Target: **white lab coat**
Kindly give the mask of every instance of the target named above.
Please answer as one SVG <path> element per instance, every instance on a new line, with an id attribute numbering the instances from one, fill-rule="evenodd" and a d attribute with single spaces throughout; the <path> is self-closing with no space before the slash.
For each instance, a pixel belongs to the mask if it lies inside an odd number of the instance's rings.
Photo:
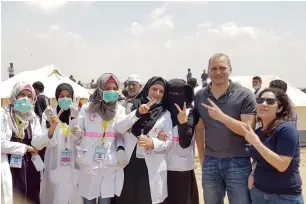
<path id="1" fill-rule="evenodd" d="M 18 155 L 22 155 L 22 156 L 26 153 L 27 149 L 27 145 L 17 142 L 11 142 L 12 132 L 12 125 L 11 120 L 8 120 L 9 109 L 0 109 L 1 121 L 1 193 L 3 193 L 1 197 L 5 204 L 12 204 L 13 202 L 12 176 L 11 173 L 8 158 L 8 154 Z M 30 124 L 32 129 L 32 136 L 31 145 L 40 151 L 44 146 L 40 145 L 44 139 L 42 133 L 40 122 L 38 117 L 35 117 Z"/>
<path id="2" fill-rule="evenodd" d="M 166 199 L 168 195 L 167 186 L 167 168 L 166 155 L 168 151 L 172 144 L 172 122 L 170 112 L 166 111 L 157 121 L 153 127 L 148 134 L 149 137 L 152 138 L 154 144 L 154 148 L 152 151 L 148 151 L 145 155 L 145 160 L 148 170 L 150 190 L 151 190 L 151 198 L 153 204 L 162 202 Z M 132 133 L 128 131 L 138 120 L 139 118 L 136 117 L 136 110 L 132 111 L 132 112 L 122 119 L 117 121 L 115 127 L 117 132 L 124 134 L 125 149 L 129 161 L 135 147 L 137 143 L 137 139 Z M 168 141 L 162 141 L 157 138 L 159 132 L 164 131 L 168 136 Z"/>
<path id="3" fill-rule="evenodd" d="M 180 172 L 193 170 L 194 168 L 194 154 L 195 136 L 192 138 L 190 146 L 186 148 L 182 148 L 179 144 L 179 139 L 178 128 L 176 125 L 173 129 L 172 133 L 173 137 L 173 144 L 170 149 L 167 155 L 168 170 L 173 171 L 178 171 Z M 190 110 L 191 109 L 187 109 L 187 116 Z"/>
<path id="4" fill-rule="evenodd" d="M 193 170 L 194 168 L 194 147 L 195 141 L 193 136 L 193 138 L 190 146 L 186 148 L 182 148 L 179 144 L 179 142 L 178 129 L 176 125 L 173 129 L 173 144 L 167 155 L 167 158 L 168 170 L 173 171 L 177 171 L 181 172 Z"/>
<path id="5" fill-rule="evenodd" d="M 117 111 L 113 120 L 109 122 L 105 132 L 104 146 L 107 150 L 105 160 L 101 165 L 93 160 L 96 147 L 102 144 L 102 137 L 104 133 L 103 122 L 102 118 L 97 114 L 88 114 L 85 109 L 89 106 L 90 102 L 85 104 L 84 104 L 80 111 L 78 116 L 79 126 L 83 132 L 83 136 L 80 138 L 79 143 L 76 147 L 77 151 L 77 164 L 81 167 L 78 174 L 79 190 L 81 196 L 89 200 L 100 197 L 105 198 L 114 197 L 115 193 L 117 196 L 116 183 L 116 179 L 117 169 L 119 168 L 116 156 L 117 154 L 117 147 L 124 146 L 123 138 L 114 130 L 115 121 L 126 115 L 125 114 L 125 109 L 121 105 L 117 104 Z M 123 173 L 122 166 L 121 168 L 121 176 Z"/>
<path id="6" fill-rule="evenodd" d="M 57 126 L 51 139 L 48 138 L 48 129 L 46 126 L 46 117 L 43 113 L 42 127 L 43 133 L 45 138 L 47 138 L 47 144 L 45 144 L 47 147 L 44 161 L 45 165 L 45 169 L 42 181 L 41 188 L 41 203 L 44 204 L 81 204 L 82 200 L 77 187 L 77 175 L 78 171 L 75 164 L 75 157 L 76 153 L 75 149 L 77 137 L 70 132 L 67 137 L 67 144 L 65 144 L 65 136 L 63 133 L 60 123 L 59 122 Z M 71 166 L 61 166 L 60 162 L 61 156 L 61 151 L 67 149 L 72 151 Z M 69 126 L 64 123 L 66 128 L 70 127 L 71 128 L 77 125 L 77 119 L 69 121 Z M 57 115 L 55 108 L 54 110 L 54 115 Z"/>

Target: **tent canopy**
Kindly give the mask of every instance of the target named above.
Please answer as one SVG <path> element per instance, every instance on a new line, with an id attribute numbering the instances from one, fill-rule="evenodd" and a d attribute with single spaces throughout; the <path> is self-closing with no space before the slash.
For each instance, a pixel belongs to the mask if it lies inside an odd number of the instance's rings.
<path id="1" fill-rule="evenodd" d="M 74 88 L 75 97 L 84 98 L 88 99 L 91 93 L 88 89 L 84 88 L 71 80 L 60 72 L 60 70 L 53 65 L 48 66 L 34 70 L 24 71 L 18 74 L 13 77 L 1 82 L 0 85 L 0 90 L 1 98 L 9 98 L 11 93 L 12 89 L 17 82 L 27 82 L 31 84 L 37 81 L 41 81 L 44 85 L 45 88 L 44 93 L 47 97 L 51 98 L 55 98 L 55 91 L 58 85 L 62 83 L 68 83 Z"/>

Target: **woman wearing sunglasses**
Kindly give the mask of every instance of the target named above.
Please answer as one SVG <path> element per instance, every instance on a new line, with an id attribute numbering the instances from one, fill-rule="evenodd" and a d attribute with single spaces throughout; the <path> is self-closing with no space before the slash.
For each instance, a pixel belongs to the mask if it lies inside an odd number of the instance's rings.
<path id="1" fill-rule="evenodd" d="M 302 183 L 299 171 L 300 155 L 299 135 L 297 129 L 290 122 L 292 110 L 291 103 L 286 93 L 279 89 L 269 88 L 262 91 L 256 100 L 257 106 L 257 115 L 262 127 L 259 128 L 254 132 L 250 126 L 246 127 L 244 133 L 245 138 L 251 145 L 250 152 L 252 157 L 257 163 L 256 167 L 251 173 L 249 177 L 249 187 L 253 204 L 282 204 L 303 203 L 302 190 Z"/>

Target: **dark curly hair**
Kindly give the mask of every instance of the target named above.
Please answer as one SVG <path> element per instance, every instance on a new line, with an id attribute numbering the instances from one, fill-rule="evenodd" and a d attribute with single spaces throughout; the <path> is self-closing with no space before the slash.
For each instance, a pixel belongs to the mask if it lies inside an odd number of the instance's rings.
<path id="1" fill-rule="evenodd" d="M 292 104 L 290 99 L 286 93 L 282 90 L 277 88 L 267 88 L 260 92 L 259 97 L 261 97 L 264 93 L 268 92 L 272 92 L 275 96 L 278 102 L 278 107 L 282 107 L 282 110 L 278 113 L 276 113 L 276 117 L 275 118 L 267 127 L 264 131 L 263 131 L 265 135 L 272 136 L 275 131 L 282 123 L 290 121 L 290 120 L 292 117 Z M 259 117 L 259 121 L 262 123 L 261 119 Z"/>

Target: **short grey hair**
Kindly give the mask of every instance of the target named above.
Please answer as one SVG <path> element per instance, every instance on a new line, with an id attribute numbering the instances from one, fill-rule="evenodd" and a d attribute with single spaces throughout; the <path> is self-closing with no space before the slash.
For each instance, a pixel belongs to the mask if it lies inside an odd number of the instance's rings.
<path id="1" fill-rule="evenodd" d="M 217 53 L 213 55 L 209 60 L 209 62 L 208 66 L 211 62 L 212 61 L 222 58 L 226 58 L 226 59 L 228 63 L 229 68 L 230 66 L 230 70 L 232 70 L 231 62 L 229 57 L 227 57 L 229 56 L 223 53 Z"/>

